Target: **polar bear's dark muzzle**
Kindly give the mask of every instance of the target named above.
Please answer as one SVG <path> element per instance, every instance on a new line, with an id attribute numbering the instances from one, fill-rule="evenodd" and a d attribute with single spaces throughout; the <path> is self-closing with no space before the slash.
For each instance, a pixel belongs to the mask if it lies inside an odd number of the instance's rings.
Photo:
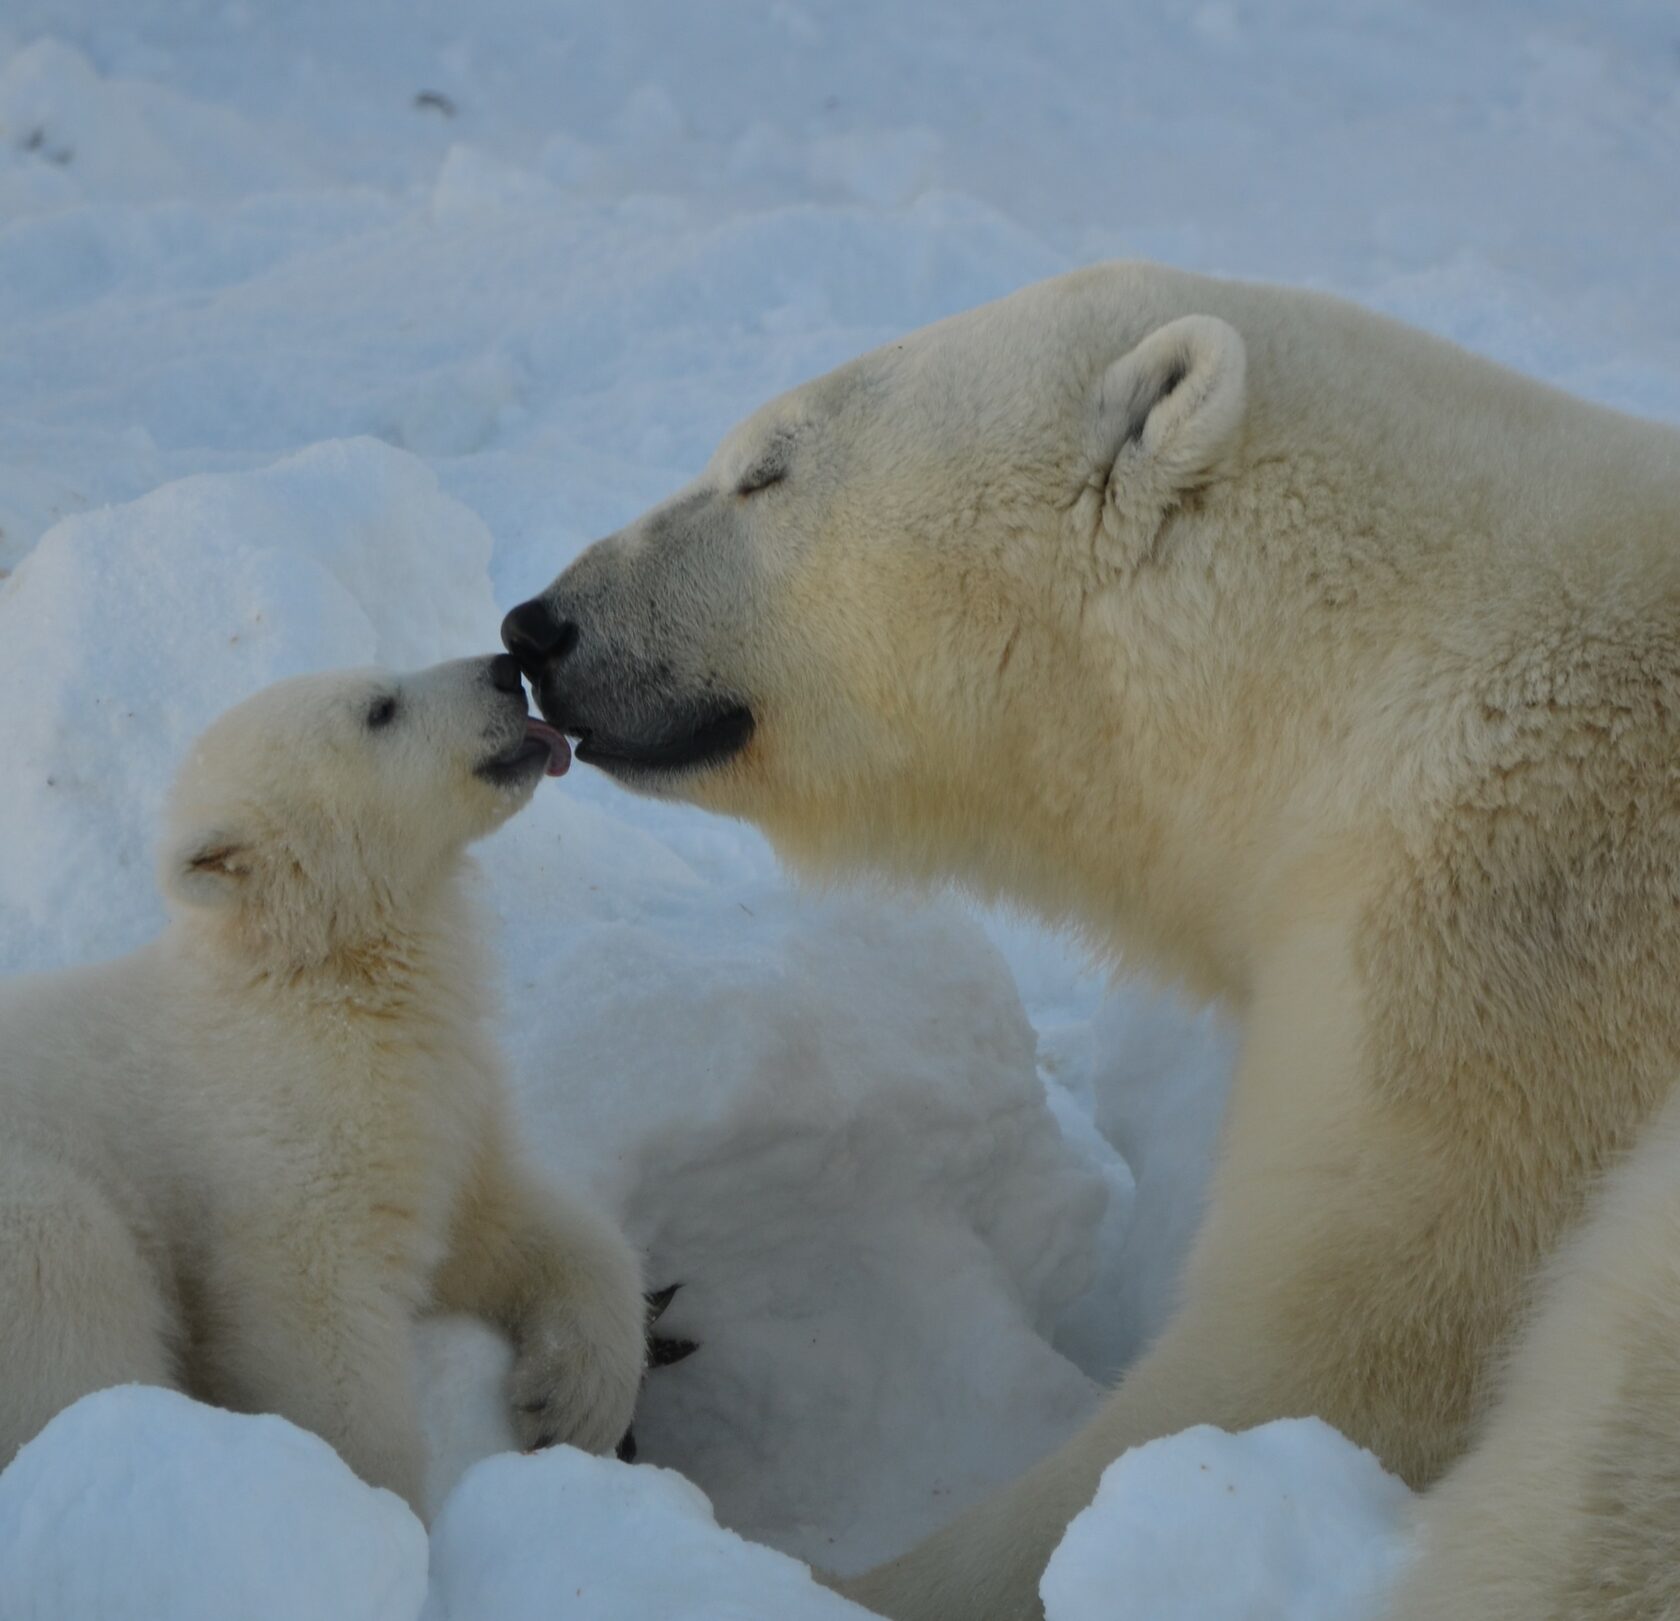
<path id="1" fill-rule="evenodd" d="M 502 621 L 503 642 L 518 663 L 547 722 L 576 739 L 575 758 L 632 783 L 718 764 L 743 748 L 755 730 L 753 712 L 743 700 L 716 691 L 684 692 L 668 668 L 598 644 L 549 594 L 518 605 Z"/>
<path id="2" fill-rule="evenodd" d="M 755 729 L 751 710 L 739 704 L 726 707 L 696 710 L 680 721 L 677 727 L 658 738 L 628 738 L 586 726 L 562 727 L 576 736 L 575 756 L 582 761 L 621 776 L 693 770 L 719 763 L 742 749 Z"/>

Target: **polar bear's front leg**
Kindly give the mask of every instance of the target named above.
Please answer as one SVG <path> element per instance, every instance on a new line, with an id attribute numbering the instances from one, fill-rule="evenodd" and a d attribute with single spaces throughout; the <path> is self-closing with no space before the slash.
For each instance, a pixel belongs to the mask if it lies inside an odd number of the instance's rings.
<path id="1" fill-rule="evenodd" d="M 509 1332 L 516 1352 L 509 1393 L 515 1432 L 523 1447 L 538 1448 L 564 1441 L 596 1453 L 612 1453 L 629 1428 L 646 1361 L 646 1310 L 639 1257 L 613 1225 L 575 1203 L 537 1185 L 496 1141 L 485 1146 L 461 1203 L 451 1251 L 433 1286 L 436 1309 L 478 1314 Z"/>
<path id="2" fill-rule="evenodd" d="M 1520 1218 L 1473 1153 L 1456 1162 L 1362 1078 L 1363 1026 L 1338 935 L 1314 933 L 1275 947 L 1266 970 L 1301 991 L 1272 997 L 1266 980 L 1257 987 L 1207 1212 L 1182 1282 L 1182 1302 L 1162 1334 L 1080 1432 L 1018 1480 L 896 1560 L 839 1586 L 843 1593 L 897 1621 L 1026 1621 L 1040 1616 L 1039 1577 L 1071 1518 L 1091 1500 L 1105 1468 L 1129 1448 L 1199 1423 L 1235 1431 L 1277 1418 L 1318 1415 L 1416 1486 L 1431 1480 L 1464 1444 L 1475 1409 L 1475 1382 L 1522 1296 L 1524 1254 L 1506 1237 Z"/>
<path id="3" fill-rule="evenodd" d="M 1649 1618 L 1680 1616 L 1680 1368 L 1680 1289 L 1675 1286 L 1675 1256 L 1680 1253 L 1680 1091 L 1676 1091 L 1630 1157 L 1607 1177 L 1592 1216 L 1550 1264 L 1535 1312 L 1501 1377 L 1502 1390 L 1476 1445 L 1419 1505 L 1419 1556 L 1388 1611 L 1393 1621 L 1530 1621 L 1537 1617 Z"/>
<path id="4" fill-rule="evenodd" d="M 412 1289 L 372 1261 L 334 1225 L 324 1221 L 301 1235 L 292 1225 L 273 1235 L 237 1234 L 214 1269 L 210 1302 L 215 1326 L 207 1357 L 208 1395 L 238 1410 L 278 1414 L 325 1438 L 363 1481 L 395 1491 L 422 1515 L 426 1450 L 418 1409 Z"/>

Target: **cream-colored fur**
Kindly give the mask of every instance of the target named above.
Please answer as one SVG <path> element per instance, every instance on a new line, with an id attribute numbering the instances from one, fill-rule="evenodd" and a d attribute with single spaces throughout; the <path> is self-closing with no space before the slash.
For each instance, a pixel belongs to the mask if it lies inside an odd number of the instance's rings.
<path id="1" fill-rule="evenodd" d="M 1173 1320 L 1084 1432 L 1010 1488 L 847 1591 L 902 1621 L 1012 1621 L 1037 1614 L 1041 1566 L 1107 1463 L 1131 1444 L 1202 1421 L 1235 1428 L 1290 1414 L 1321 1414 L 1422 1487 L 1466 1450 L 1540 1267 L 1674 1084 L 1680 1040 L 1680 433 L 1588 405 L 1326 296 L 1114 265 L 1063 277 L 917 333 L 771 403 L 730 436 L 695 485 L 582 556 L 508 631 L 549 715 L 627 784 L 754 819 L 794 863 L 823 877 L 858 868 L 1022 901 L 1113 954 L 1226 1002 L 1246 1032 L 1209 1209 Z M 1655 1558 L 1656 1515 L 1580 1513 L 1539 1483 L 1513 1510 L 1570 1521 L 1572 1593 L 1593 1590 L 1594 1571 Z M 1619 1423 L 1660 1432 L 1622 1482 L 1634 1495 L 1680 1438 L 1660 1338 L 1626 1348 L 1652 1398 L 1626 1400 Z M 1452 1582 L 1466 1590 L 1512 1555 L 1472 1537 Z M 1656 1331 L 1680 1305 L 1680 1283 L 1643 1273 L 1661 1304 L 1619 1320 Z M 1572 1272 L 1541 1323 L 1605 1309 Z M 1573 1417 L 1557 1416 L 1556 1445 L 1586 1470 Z M 1625 1613 L 1569 1604 L 1538 1575 L 1558 1614 Z M 1559 1376 L 1536 1405 L 1575 1400 Z"/>
<path id="2" fill-rule="evenodd" d="M 1680 1615 L 1680 1095 L 1675 1093 L 1624 1169 L 1613 1176 L 1591 1218 L 1552 1264 L 1535 1320 L 1521 1342 L 1481 1442 L 1422 1502 L 1420 1556 L 1391 1611 L 1398 1621 L 1648 1621 Z"/>
<path id="3" fill-rule="evenodd" d="M 540 746 L 517 759 L 525 732 L 524 694 L 497 689 L 482 658 L 399 678 L 372 672 L 305 678 L 266 690 L 222 717 L 196 746 L 178 779 L 161 873 L 175 916 L 158 941 L 113 962 L 0 986 L 0 1466 L 61 1407 L 96 1388 L 129 1381 L 166 1384 L 235 1408 L 279 1413 L 323 1435 L 364 1478 L 421 1505 L 424 1452 L 415 1394 L 413 1318 L 428 1309 L 477 1313 L 508 1331 L 517 1347 L 510 1394 L 516 1431 L 527 1446 L 558 1440 L 610 1451 L 628 1424 L 645 1357 L 639 1262 L 611 1225 L 534 1181 L 513 1149 L 477 926 L 462 886 L 463 849 L 526 803 L 548 756 Z M 479 767 L 499 755 L 516 767 L 487 779 Z"/>

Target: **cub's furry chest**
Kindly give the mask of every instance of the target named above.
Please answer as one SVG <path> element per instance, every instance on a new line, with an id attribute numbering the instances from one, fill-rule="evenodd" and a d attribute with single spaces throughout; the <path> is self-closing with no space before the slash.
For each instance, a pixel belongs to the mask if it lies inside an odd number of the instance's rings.
<path id="1" fill-rule="evenodd" d="M 419 995 L 365 1006 L 345 998 L 290 1001 L 268 1009 L 269 1017 L 217 1032 L 226 1057 L 211 1067 L 220 1080 L 196 1100 L 200 1126 L 218 1142 L 206 1240 L 211 1248 L 255 1230 L 294 1235 L 304 1251 L 324 1249 L 370 1263 L 421 1305 L 446 1249 L 461 1193 L 482 1140 L 497 1081 L 496 1057 L 473 1010 L 451 1005 L 446 992 L 428 1003 Z"/>
<path id="2" fill-rule="evenodd" d="M 468 1031 L 408 1029 L 401 1036 L 347 1041 L 328 1098 L 321 1098 L 319 1165 L 337 1186 L 346 1217 L 366 1222 L 366 1242 L 382 1263 L 411 1276 L 418 1285 L 427 1283 L 446 1251 L 456 1208 L 485 1131 L 485 1113 L 494 1079 L 493 1056 Z"/>

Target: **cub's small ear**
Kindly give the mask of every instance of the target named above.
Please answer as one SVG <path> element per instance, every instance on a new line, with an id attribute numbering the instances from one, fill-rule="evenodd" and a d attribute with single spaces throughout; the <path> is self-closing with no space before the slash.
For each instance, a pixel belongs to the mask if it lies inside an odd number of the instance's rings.
<path id="1" fill-rule="evenodd" d="M 1237 437 L 1246 411 L 1246 350 L 1240 334 L 1229 323 L 1208 315 L 1191 315 L 1163 325 L 1108 367 L 1098 386 L 1089 424 L 1088 442 L 1093 490 L 1101 486 L 1103 527 L 1117 531 L 1155 522 L 1185 491 L 1207 481 Z"/>
<path id="2" fill-rule="evenodd" d="M 254 843 L 247 835 L 225 828 L 199 829 L 179 839 L 169 851 L 164 862 L 164 887 L 170 897 L 186 904 L 205 907 L 233 906 L 249 882 L 255 867 Z"/>

